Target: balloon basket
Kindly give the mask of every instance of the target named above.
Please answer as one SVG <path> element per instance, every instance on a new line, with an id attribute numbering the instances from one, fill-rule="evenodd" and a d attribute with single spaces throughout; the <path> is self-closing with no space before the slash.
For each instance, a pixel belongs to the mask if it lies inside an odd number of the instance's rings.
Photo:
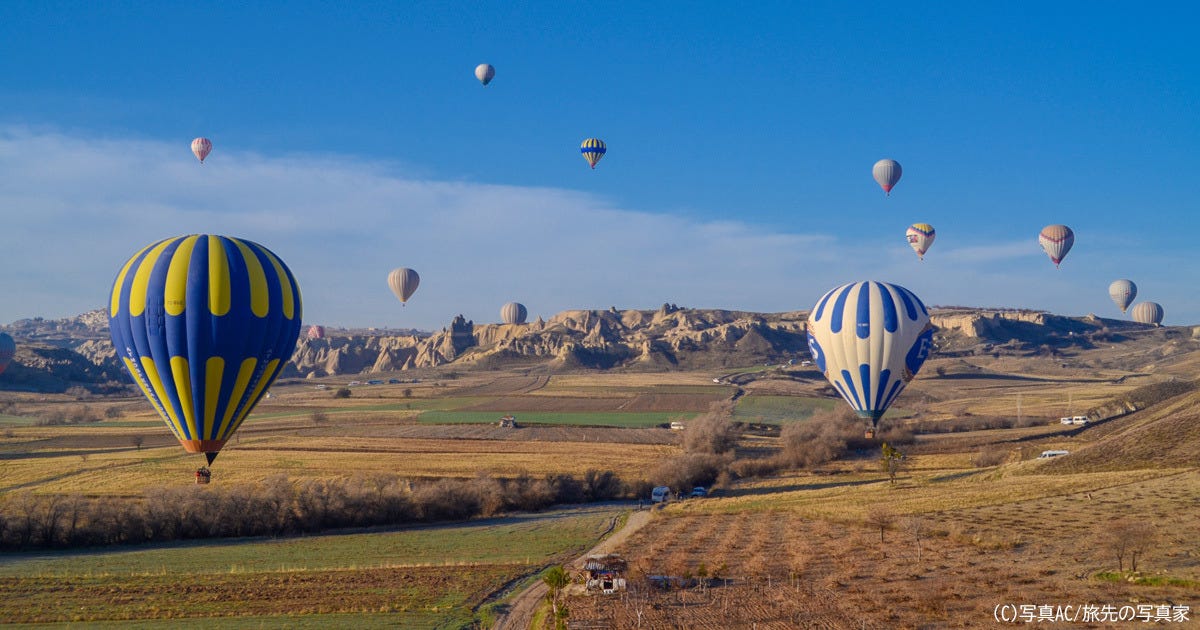
<path id="1" fill-rule="evenodd" d="M 195 472 L 195 484 L 209 484 L 211 481 L 211 472 L 206 467 L 202 467 Z"/>
<path id="2" fill-rule="evenodd" d="M 869 429 L 865 431 L 864 436 L 867 439 L 874 439 L 875 437 L 875 432 L 873 429 Z"/>

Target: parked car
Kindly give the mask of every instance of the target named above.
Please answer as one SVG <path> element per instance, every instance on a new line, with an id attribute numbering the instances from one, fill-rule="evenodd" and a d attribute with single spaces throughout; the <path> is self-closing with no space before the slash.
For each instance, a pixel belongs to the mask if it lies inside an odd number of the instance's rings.
<path id="1" fill-rule="evenodd" d="M 653 488 L 651 495 L 651 503 L 664 503 L 669 501 L 671 496 L 671 491 L 670 487 L 664 486 L 660 486 Z"/>
<path id="2" fill-rule="evenodd" d="M 701 498 L 706 497 L 708 493 L 706 488 L 697 486 L 692 489 L 690 496 L 694 498 Z"/>
<path id="3" fill-rule="evenodd" d="M 399 379 L 393 378 L 389 379 L 388 378 L 388 383 L 391 384 L 399 384 L 403 382 Z"/>

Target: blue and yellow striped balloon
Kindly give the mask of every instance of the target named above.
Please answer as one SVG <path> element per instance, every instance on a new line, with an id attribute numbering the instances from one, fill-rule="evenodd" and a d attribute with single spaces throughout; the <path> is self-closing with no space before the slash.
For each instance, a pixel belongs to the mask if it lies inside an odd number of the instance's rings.
<path id="1" fill-rule="evenodd" d="M 301 327 L 301 295 L 295 278 L 283 262 L 265 247 L 247 240 L 215 235 L 190 235 L 166 239 L 147 246 L 130 258 L 118 273 L 109 299 L 110 333 L 114 347 L 138 385 L 188 452 L 204 452 L 210 462 L 255 406 L 293 353 Z"/>
<path id="2" fill-rule="evenodd" d="M 603 157 L 606 152 L 606 144 L 601 140 L 597 138 L 590 138 L 584 140 L 581 144 L 581 153 L 584 158 L 590 165 L 593 170 L 599 160 Z"/>
<path id="3" fill-rule="evenodd" d="M 808 318 L 807 335 L 814 362 L 859 416 L 870 421 L 873 430 L 890 405 L 919 370 L 931 352 L 933 331 L 927 309 L 917 296 L 900 285 L 869 281 L 847 284 L 828 291 L 815 305 Z"/>

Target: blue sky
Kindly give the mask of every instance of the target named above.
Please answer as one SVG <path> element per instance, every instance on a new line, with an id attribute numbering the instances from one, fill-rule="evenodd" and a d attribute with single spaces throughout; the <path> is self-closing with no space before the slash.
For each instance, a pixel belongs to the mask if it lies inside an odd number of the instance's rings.
<path id="1" fill-rule="evenodd" d="M 1160 302 L 1170 324 L 1200 324 L 1196 162 L 1200 156 L 1200 47 L 1195 46 L 1196 3 L 956 3 L 686 3 L 264 3 L 0 2 L 0 201 L 0 247 L 9 255 L 0 272 L 0 322 L 38 315 L 57 318 L 102 306 L 119 265 L 141 246 L 165 236 L 202 231 L 247 237 L 269 246 L 294 269 L 305 295 L 306 320 L 337 325 L 439 328 L 458 312 L 478 321 L 497 321 L 499 306 L 512 298 L 527 304 L 532 318 L 570 308 L 654 308 L 660 303 L 767 311 L 806 309 L 831 286 L 863 278 L 899 282 L 931 304 L 1040 308 L 1071 315 L 1122 316 L 1106 296 L 1108 282 L 1126 276 L 1139 284 L 1139 298 Z M 1035 242 L 1042 225 L 1071 225 L 1077 243 L 1057 271 Z M 399 265 L 420 270 L 423 285 L 403 310 L 386 289 L 386 273 Z M 905 176 L 888 199 L 871 179 L 871 164 L 885 156 L 902 162 Z M 908 223 L 932 222 L 939 238 L 921 263 L 902 238 Z M 606 140 L 610 152 L 593 172 L 579 156 L 578 143 L 591 135 Z M 187 144 L 201 134 L 215 143 L 207 164 L 196 164 Z M 484 89 L 471 74 L 481 61 L 495 64 L 498 76 Z"/>

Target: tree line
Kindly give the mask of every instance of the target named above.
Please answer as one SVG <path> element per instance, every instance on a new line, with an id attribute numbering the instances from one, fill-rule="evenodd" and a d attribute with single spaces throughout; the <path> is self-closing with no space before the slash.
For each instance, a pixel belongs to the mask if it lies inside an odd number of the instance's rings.
<path id="1" fill-rule="evenodd" d="M 556 504 L 598 501 L 626 497 L 642 489 L 630 487 L 611 471 L 589 470 L 580 478 L 560 473 L 537 478 L 526 475 L 505 479 L 484 476 L 415 481 L 388 474 L 331 479 L 292 480 L 281 474 L 247 486 L 193 486 L 151 489 L 135 500 L 55 494 L 11 493 L 0 502 L 0 551 L 130 544 L 227 537 L 280 536 L 316 533 L 338 528 L 384 526 L 464 520 L 515 511 L 536 511 Z"/>

